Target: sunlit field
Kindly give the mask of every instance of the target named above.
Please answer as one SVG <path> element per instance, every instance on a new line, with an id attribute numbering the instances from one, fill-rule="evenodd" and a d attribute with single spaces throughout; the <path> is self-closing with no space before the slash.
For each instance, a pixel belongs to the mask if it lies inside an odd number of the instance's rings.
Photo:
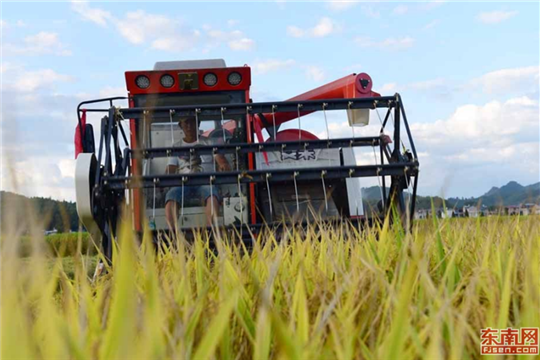
<path id="1" fill-rule="evenodd" d="M 432 219 L 415 222 L 412 234 L 406 234 L 399 226 L 365 229 L 344 225 L 337 229 L 314 224 L 306 230 L 290 228 L 280 234 L 278 243 L 272 233 L 261 234 L 250 249 L 221 237 L 213 247 L 201 235 L 192 243 L 175 240 L 175 245 L 156 252 L 146 236 L 141 245 L 137 243 L 125 224 L 120 236 L 113 269 L 93 282 L 91 277 L 98 255 L 89 254 L 90 247 L 79 244 L 84 253 L 74 251 L 74 256 L 58 256 L 43 247 L 44 239 L 38 232 L 30 237 L 30 252 L 21 255 L 18 244 L 21 238 L 16 225 L 4 224 L 2 240 L 2 359 L 46 358 L 51 359 L 273 359 L 471 359 L 480 357 L 480 328 L 540 326 L 540 218 L 530 216 L 446 220 Z"/>

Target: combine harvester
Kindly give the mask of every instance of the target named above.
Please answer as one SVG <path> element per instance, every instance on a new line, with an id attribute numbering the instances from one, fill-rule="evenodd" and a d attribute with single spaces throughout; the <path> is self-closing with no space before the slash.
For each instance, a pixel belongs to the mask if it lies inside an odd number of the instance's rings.
<path id="1" fill-rule="evenodd" d="M 282 102 L 253 103 L 250 95 L 251 67 L 226 67 L 224 60 L 158 62 L 151 71 L 129 71 L 125 73 L 128 96 L 85 101 L 78 105 L 78 124 L 75 135 L 76 159 L 76 194 L 78 214 L 82 222 L 93 235 L 101 237 L 105 254 L 111 257 L 111 245 L 123 208 L 132 211 L 135 231 L 141 232 L 146 223 L 155 233 L 206 227 L 210 222 L 221 227 L 235 229 L 241 234 L 257 233 L 263 224 L 276 225 L 285 221 L 308 222 L 315 217 L 329 221 L 346 218 L 353 222 L 373 220 L 364 216 L 360 177 L 377 177 L 382 189 L 379 210 L 380 218 L 397 214 L 408 223 L 412 221 L 418 180 L 419 163 L 400 95 L 382 96 L 372 90 L 372 80 L 366 73 L 352 74 Z M 327 113 L 336 110 L 346 112 L 353 136 L 345 138 L 329 138 Z M 368 137 L 354 137 L 354 127 L 367 125 L 371 109 L 386 109 L 379 133 Z M 321 128 L 326 130 L 326 138 L 322 139 L 301 128 L 303 116 L 316 112 L 320 113 Z M 93 126 L 85 121 L 89 112 L 103 113 L 98 149 L 95 145 Z M 358 166 L 354 150 L 361 147 L 372 147 L 375 164 Z M 391 138 L 383 133 L 387 124 L 394 128 Z M 129 108 L 121 108 L 114 105 L 127 99 Z M 282 129 L 290 121 L 299 126 L 295 129 Z M 411 150 L 404 150 L 403 139 L 408 140 Z M 98 103 L 107 104 L 106 108 L 95 108 Z M 412 186 L 412 194 L 404 195 Z"/>

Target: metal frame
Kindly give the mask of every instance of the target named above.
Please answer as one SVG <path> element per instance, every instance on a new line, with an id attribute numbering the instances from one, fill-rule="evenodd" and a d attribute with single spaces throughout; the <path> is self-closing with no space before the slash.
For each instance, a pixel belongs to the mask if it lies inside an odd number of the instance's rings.
<path id="1" fill-rule="evenodd" d="M 124 97 L 106 98 L 82 102 L 78 107 L 79 125 L 81 121 L 82 105 L 109 101 L 110 107 L 101 109 L 86 109 L 87 112 L 107 113 L 102 120 L 102 127 L 97 158 L 100 169 L 96 172 L 95 185 L 93 195 L 103 210 L 96 209 L 96 216 L 100 217 L 103 223 L 109 221 L 114 229 L 119 209 L 124 199 L 124 189 L 177 186 L 183 182 L 186 185 L 221 184 L 254 183 L 266 182 L 268 177 L 271 182 L 279 181 L 320 179 L 322 175 L 330 179 L 358 177 L 381 176 L 385 214 L 391 214 L 391 204 L 396 204 L 404 220 L 404 214 L 408 216 L 407 220 L 412 224 L 417 190 L 419 166 L 418 157 L 400 95 L 361 98 L 231 104 L 195 106 L 141 107 L 121 109 L 114 106 L 114 101 L 128 99 Z M 336 139 L 258 143 L 240 143 L 176 148 L 130 149 L 128 141 L 120 122 L 127 119 L 139 120 L 151 112 L 153 118 L 169 118 L 171 111 L 180 116 L 199 116 L 200 121 L 206 121 L 205 117 L 219 118 L 223 112 L 228 115 L 248 115 L 247 119 L 254 119 L 254 115 L 275 112 L 306 112 L 362 109 L 375 109 L 384 108 L 388 109 L 381 127 L 381 135 L 392 113 L 394 118 L 393 148 L 381 141 L 381 136 L 341 138 Z M 130 172 L 131 160 L 136 159 L 144 159 L 164 157 L 188 153 L 197 154 L 210 154 L 247 153 L 271 151 L 315 149 L 334 149 L 378 145 L 382 163 L 378 165 L 256 170 L 221 172 L 207 172 L 192 174 L 171 175 L 133 176 Z M 406 136 L 411 146 L 412 153 L 407 156 L 401 152 L 401 123 L 405 124 Z M 410 179 L 414 177 L 412 198 L 407 210 L 403 195 L 404 189 L 409 187 Z M 390 193 L 386 191 L 386 176 L 391 178 Z M 123 152 L 120 147 L 119 131 L 126 145 Z M 115 166 L 113 169 L 112 160 L 114 155 Z"/>

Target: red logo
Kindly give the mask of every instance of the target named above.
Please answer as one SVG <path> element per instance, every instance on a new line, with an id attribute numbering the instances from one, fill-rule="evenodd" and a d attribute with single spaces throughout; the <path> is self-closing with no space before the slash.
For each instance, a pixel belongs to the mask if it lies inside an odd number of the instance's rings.
<path id="1" fill-rule="evenodd" d="M 487 355 L 510 354 L 535 355 L 539 354 L 539 328 L 525 328 L 515 329 L 511 328 L 503 329 L 497 329 L 487 328 L 481 330 L 481 355 Z"/>

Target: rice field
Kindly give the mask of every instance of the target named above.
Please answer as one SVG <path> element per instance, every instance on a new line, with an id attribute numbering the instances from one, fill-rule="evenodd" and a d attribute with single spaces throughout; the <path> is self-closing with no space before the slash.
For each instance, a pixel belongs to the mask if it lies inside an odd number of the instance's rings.
<path id="1" fill-rule="evenodd" d="M 127 221 L 120 235 L 113 268 L 94 282 L 89 276 L 96 259 L 77 252 L 66 269 L 66 258 L 56 258 L 41 250 L 42 237 L 37 233 L 32 238 L 33 248 L 30 257 L 22 258 L 17 253 L 18 230 L 5 225 L 2 243 L 1 324 L 1 358 L 6 359 L 366 359 L 472 359 L 480 358 L 480 328 L 540 326 L 540 218 L 530 216 L 468 219 L 430 219 L 415 223 L 412 233 L 407 234 L 399 226 L 363 229 L 345 225 L 337 229 L 314 223 L 306 230 L 287 228 L 278 243 L 272 233 L 260 234 L 249 251 L 241 245 L 222 237 L 213 249 L 202 234 L 192 244 L 177 240 L 175 247 L 154 251 L 147 235 L 139 245 L 132 235 Z"/>

